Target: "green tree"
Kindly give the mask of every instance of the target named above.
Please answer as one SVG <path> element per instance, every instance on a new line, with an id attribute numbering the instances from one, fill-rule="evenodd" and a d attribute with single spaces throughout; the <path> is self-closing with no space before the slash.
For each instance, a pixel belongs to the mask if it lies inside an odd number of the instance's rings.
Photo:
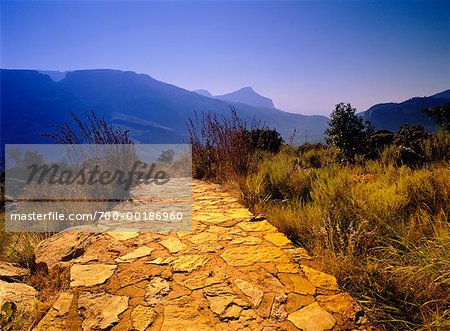
<path id="1" fill-rule="evenodd" d="M 439 127 L 446 131 L 446 132 L 450 132 L 450 103 L 448 103 L 444 105 L 443 106 L 425 109 L 422 110 L 427 116 L 428 117 L 434 120 L 435 120 Z"/>
<path id="2" fill-rule="evenodd" d="M 274 153 L 278 153 L 284 141 L 278 131 L 267 128 L 257 128 L 250 130 L 243 129 L 243 135 L 246 142 L 252 151 L 260 150 Z"/>
<path id="3" fill-rule="evenodd" d="M 374 131 L 373 126 L 368 122 L 364 122 L 362 118 L 356 114 L 356 109 L 352 108 L 350 104 L 339 103 L 335 107 L 331 115 L 331 119 L 328 123 L 330 127 L 326 130 L 327 142 L 339 148 L 344 161 L 353 162 L 356 155 L 363 155 L 367 153 L 369 145 L 369 137 Z"/>
<path id="4" fill-rule="evenodd" d="M 175 152 L 171 149 L 170 149 L 162 152 L 160 156 L 158 157 L 157 161 L 170 164 L 172 163 L 174 158 Z"/>

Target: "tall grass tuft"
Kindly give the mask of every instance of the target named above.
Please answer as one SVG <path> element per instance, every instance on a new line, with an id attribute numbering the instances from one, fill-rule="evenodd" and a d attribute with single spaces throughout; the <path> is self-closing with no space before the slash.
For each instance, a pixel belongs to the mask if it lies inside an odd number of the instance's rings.
<path id="1" fill-rule="evenodd" d="M 188 120 L 188 127 L 192 149 L 193 161 L 192 159 L 194 177 L 199 178 L 215 180 L 223 182 L 232 178 L 237 178 L 245 176 L 251 170 L 254 163 L 254 157 L 258 157 L 258 152 L 274 153 L 278 152 L 283 141 L 278 132 L 270 129 L 258 122 L 253 121 L 249 128 L 245 122 L 239 118 L 236 110 L 232 107 L 230 117 L 219 117 L 215 114 L 208 113 L 204 114 L 199 118 L 198 114 Z"/>

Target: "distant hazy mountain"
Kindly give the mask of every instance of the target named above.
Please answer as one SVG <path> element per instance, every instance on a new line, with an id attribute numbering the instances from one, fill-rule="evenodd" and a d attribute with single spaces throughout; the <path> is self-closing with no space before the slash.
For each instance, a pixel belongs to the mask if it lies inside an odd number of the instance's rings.
<path id="1" fill-rule="evenodd" d="M 39 71 L 40 73 L 48 75 L 53 81 L 57 82 L 65 78 L 66 72 L 55 71 L 51 71 L 50 70 L 46 71 Z"/>
<path id="2" fill-rule="evenodd" d="M 203 96 L 154 79 L 147 75 L 115 70 L 84 70 L 68 72 L 62 80 L 56 81 L 50 79 L 49 75 L 30 70 L 1 70 L 1 129 L 2 143 L 41 143 L 50 141 L 39 134 L 55 131 L 52 125 L 66 123 L 69 119 L 69 110 L 79 115 L 92 110 L 102 115 L 109 121 L 131 131 L 131 137 L 140 143 L 177 143 L 188 142 L 187 121 L 189 117 L 193 117 L 195 112 L 200 115 L 207 112 L 213 112 L 221 116 L 230 117 L 230 106 L 234 106 L 242 119 L 249 123 L 255 119 L 263 122 L 269 127 L 278 130 L 287 141 L 293 130 L 297 130 L 297 141 L 302 143 L 307 135 L 309 142 L 323 139 L 328 119 L 324 116 L 307 116 L 289 113 L 266 107 L 257 107 L 246 104 L 219 100 Z"/>
<path id="3" fill-rule="evenodd" d="M 245 87 L 237 91 L 222 95 L 217 95 L 213 96 L 209 91 L 202 89 L 191 91 L 198 94 L 209 97 L 229 102 L 238 103 L 242 103 L 253 106 L 258 107 L 270 108 L 275 109 L 273 101 L 269 98 L 263 96 L 254 91 L 252 87 Z"/>
<path id="4" fill-rule="evenodd" d="M 234 102 L 239 103 L 243 103 L 254 106 L 259 107 L 271 108 L 275 109 L 273 101 L 269 98 L 263 96 L 255 92 L 252 87 L 244 87 L 244 88 L 228 94 L 214 96 L 214 98 L 221 100 Z"/>
<path id="5" fill-rule="evenodd" d="M 203 89 L 199 89 L 197 90 L 193 90 L 192 92 L 205 96 L 209 97 L 213 97 L 213 95 L 208 91 Z"/>
<path id="6" fill-rule="evenodd" d="M 370 120 L 377 129 L 384 129 L 397 132 L 401 125 L 406 123 L 411 124 L 421 125 L 428 130 L 436 130 L 436 123 L 432 120 L 427 118 L 421 111 L 422 109 L 440 106 L 450 102 L 450 89 L 428 97 L 415 97 L 400 103 L 386 103 L 374 105 L 366 111 L 359 114 L 366 120 Z"/>

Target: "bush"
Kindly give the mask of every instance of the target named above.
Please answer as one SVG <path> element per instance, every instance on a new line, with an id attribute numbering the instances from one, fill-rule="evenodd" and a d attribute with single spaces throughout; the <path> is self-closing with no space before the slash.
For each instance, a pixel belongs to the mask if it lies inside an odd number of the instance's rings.
<path id="1" fill-rule="evenodd" d="M 227 179 L 245 177 L 253 167 L 255 158 L 260 158 L 265 152 L 270 153 L 274 153 L 280 150 L 283 141 L 278 132 L 263 126 L 259 123 L 253 122 L 251 128 L 247 129 L 247 124 L 239 118 L 235 109 L 231 109 L 231 115 L 229 119 L 224 117 L 218 119 L 217 115 L 208 113 L 203 115 L 200 120 L 196 114 L 194 118 L 190 118 L 188 122 L 188 127 L 190 135 L 190 142 L 192 146 L 193 164 L 193 177 L 198 178 L 210 179 L 223 182 Z"/>
<path id="2" fill-rule="evenodd" d="M 284 141 L 276 130 L 272 130 L 267 128 L 258 128 L 250 130 L 244 130 L 243 134 L 247 144 L 252 151 L 265 151 L 273 153 L 278 153 Z"/>

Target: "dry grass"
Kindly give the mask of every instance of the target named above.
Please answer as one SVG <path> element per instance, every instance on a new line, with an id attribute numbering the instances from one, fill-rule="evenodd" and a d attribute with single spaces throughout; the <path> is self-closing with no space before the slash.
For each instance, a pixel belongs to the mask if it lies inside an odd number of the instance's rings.
<path id="1" fill-rule="evenodd" d="M 344 166 L 329 164 L 320 168 L 304 168 L 295 166 L 300 162 L 297 157 L 288 153 L 281 153 L 263 162 L 256 173 L 248 175 L 243 191 L 244 200 L 249 206 L 264 210 L 269 220 L 298 244 L 308 249 L 325 270 L 335 275 L 343 287 L 359 298 L 374 321 L 387 329 L 447 329 L 450 325 L 450 163 L 433 164 L 421 169 L 385 165 L 379 161 L 368 161 L 358 165 Z"/>

